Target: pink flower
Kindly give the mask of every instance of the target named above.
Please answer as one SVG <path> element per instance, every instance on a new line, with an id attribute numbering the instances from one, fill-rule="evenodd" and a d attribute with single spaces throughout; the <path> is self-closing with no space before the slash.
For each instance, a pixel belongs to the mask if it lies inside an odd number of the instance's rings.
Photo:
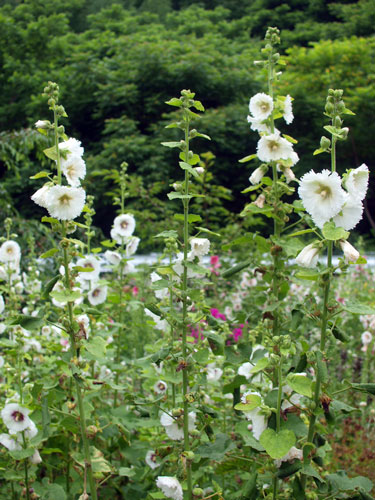
<path id="1" fill-rule="evenodd" d="M 219 261 L 219 256 L 215 255 L 212 255 L 210 258 L 210 262 L 211 266 L 210 271 L 215 274 L 218 275 L 217 269 L 221 267 L 221 263 Z"/>
<path id="2" fill-rule="evenodd" d="M 217 319 L 222 319 L 220 320 L 226 321 L 227 318 L 226 317 L 224 314 L 220 313 L 218 309 L 214 308 L 213 307 L 210 311 L 212 316 Z"/>
<path id="3" fill-rule="evenodd" d="M 139 288 L 136 286 L 135 285 L 132 289 L 132 294 L 133 296 L 137 296 L 139 291 Z"/>

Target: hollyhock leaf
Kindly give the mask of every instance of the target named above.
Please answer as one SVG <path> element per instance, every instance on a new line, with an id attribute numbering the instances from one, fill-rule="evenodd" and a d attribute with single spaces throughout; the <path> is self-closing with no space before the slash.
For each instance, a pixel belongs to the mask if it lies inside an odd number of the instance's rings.
<path id="1" fill-rule="evenodd" d="M 73 302 L 81 297 L 81 293 L 78 291 L 70 291 L 67 290 L 59 292 L 57 291 L 50 292 L 49 296 L 53 298 L 56 300 L 61 303 Z"/>
<path id="2" fill-rule="evenodd" d="M 38 179 L 47 177 L 52 174 L 50 173 L 52 172 L 41 171 L 40 172 L 34 175 L 29 177 L 31 179 Z"/>
<path id="3" fill-rule="evenodd" d="M 192 175 L 195 177 L 199 177 L 199 176 L 198 172 L 194 169 L 193 169 L 191 165 L 183 161 L 179 162 L 179 164 L 183 170 L 186 170 Z"/>
<path id="4" fill-rule="evenodd" d="M 269 365 L 270 361 L 270 359 L 266 358 L 261 358 L 256 364 L 250 371 L 252 373 L 257 373 L 265 369 Z"/>
<path id="5" fill-rule="evenodd" d="M 214 443 L 206 443 L 199 446 L 194 452 L 198 454 L 203 458 L 208 458 L 211 460 L 219 461 L 223 459 L 226 453 L 236 447 L 235 443 L 227 435 L 222 433 L 218 433 Z"/>
<path id="6" fill-rule="evenodd" d="M 290 142 L 294 144 L 297 144 L 298 142 L 297 140 L 290 136 L 285 134 L 282 134 L 283 137 Z"/>
<path id="7" fill-rule="evenodd" d="M 320 148 L 315 150 L 314 149 L 313 155 L 317 155 L 325 152 L 328 152 L 328 150 Z"/>
<path id="8" fill-rule="evenodd" d="M 89 341 L 85 343 L 85 349 L 93 356 L 97 359 L 97 358 L 101 359 L 105 357 L 106 351 L 106 341 L 101 337 L 97 335 L 89 340 Z"/>
<path id="9" fill-rule="evenodd" d="M 332 221 L 325 223 L 322 230 L 322 233 L 325 239 L 332 241 L 335 241 L 343 239 L 347 239 L 349 236 L 349 232 L 345 230 L 341 227 L 336 227 L 335 223 Z"/>
<path id="10" fill-rule="evenodd" d="M 118 472 L 119 476 L 132 477 L 136 474 L 136 470 L 133 468 L 125 467 L 121 467 Z"/>
<path id="11" fill-rule="evenodd" d="M 59 222 L 58 219 L 52 217 L 44 216 L 43 216 L 41 220 L 41 222 L 48 222 L 52 224 L 58 223 Z"/>
<path id="12" fill-rule="evenodd" d="M 183 147 L 183 144 L 180 142 L 173 141 L 169 142 L 163 142 L 160 144 L 166 147 L 173 148 L 179 148 Z"/>
<path id="13" fill-rule="evenodd" d="M 9 454 L 16 460 L 22 460 L 31 456 L 34 454 L 35 450 L 34 448 L 25 448 L 27 449 L 9 451 Z"/>
<path id="14" fill-rule="evenodd" d="M 234 390 L 238 388 L 243 384 L 247 383 L 247 378 L 241 375 L 236 375 L 233 381 L 223 386 L 223 394 L 233 393 Z"/>
<path id="15" fill-rule="evenodd" d="M 43 150 L 43 153 L 49 158 L 54 161 L 57 161 L 57 157 L 56 148 L 57 147 L 53 146 L 49 148 Z"/>
<path id="16" fill-rule="evenodd" d="M 340 134 L 340 129 L 337 128 L 329 125 L 322 127 L 334 136 L 337 137 L 341 137 Z"/>
<path id="17" fill-rule="evenodd" d="M 306 269 L 304 270 L 298 271 L 295 275 L 296 278 L 306 280 L 314 281 L 318 279 L 320 275 L 321 274 L 315 271 Z"/>
<path id="18" fill-rule="evenodd" d="M 8 324 L 13 325 L 19 325 L 27 330 L 29 330 L 40 329 L 40 328 L 45 322 L 44 318 L 24 315 L 20 315 L 11 320 L 12 321 Z"/>
<path id="19" fill-rule="evenodd" d="M 249 431 L 248 426 L 248 422 L 239 422 L 235 427 L 236 432 L 241 435 L 243 439 L 246 446 L 249 446 L 254 449 L 260 452 L 263 452 L 264 450 L 263 446 L 254 438 L 253 434 Z"/>
<path id="20" fill-rule="evenodd" d="M 287 382 L 290 387 L 296 392 L 303 395 L 308 397 L 312 397 L 312 380 L 303 375 L 293 374 L 289 374 L 287 378 Z"/>
<path id="21" fill-rule="evenodd" d="M 107 248 L 112 248 L 116 246 L 118 244 L 115 241 L 111 240 L 105 240 L 101 242 L 102 245 Z"/>
<path id="22" fill-rule="evenodd" d="M 310 464 L 304 464 L 301 471 L 302 473 L 308 476 L 317 478 L 319 481 L 323 481 L 323 480 L 316 469 Z"/>
<path id="23" fill-rule="evenodd" d="M 180 199 L 190 199 L 194 197 L 191 195 L 187 195 L 177 192 L 171 192 L 167 194 L 167 196 L 169 200 Z"/>
<path id="24" fill-rule="evenodd" d="M 366 392 L 370 394 L 375 395 L 375 383 L 360 383 L 356 384 L 356 383 L 351 384 L 351 385 L 354 390 L 357 390 L 362 392 Z"/>
<path id="25" fill-rule="evenodd" d="M 198 215 L 194 214 L 189 214 L 188 217 L 188 222 L 191 223 L 198 222 L 202 222 L 202 218 Z M 182 214 L 174 214 L 173 218 L 176 220 L 180 221 L 184 221 L 184 215 Z"/>
<path id="26" fill-rule="evenodd" d="M 256 185 L 252 186 L 251 186 L 241 191 L 241 193 L 246 194 L 246 193 L 254 191 L 258 189 L 262 186 L 262 182 Z"/>
<path id="27" fill-rule="evenodd" d="M 51 248 L 51 249 L 41 255 L 40 254 L 40 258 L 44 258 L 43 259 L 51 257 L 57 253 L 58 251 L 58 249 L 56 248 Z"/>
<path id="28" fill-rule="evenodd" d="M 290 430 L 284 429 L 277 433 L 272 429 L 268 428 L 264 430 L 259 439 L 260 444 L 264 447 L 269 456 L 274 459 L 279 459 L 286 455 L 290 449 L 295 444 L 296 440 L 294 433 Z"/>
<path id="29" fill-rule="evenodd" d="M 167 104 L 172 106 L 181 107 L 182 105 L 182 100 L 177 98 L 173 98 L 168 101 L 164 102 Z"/>
<path id="30" fill-rule="evenodd" d="M 257 156 L 256 154 L 255 154 L 251 154 L 253 155 L 249 155 L 237 161 L 240 163 L 243 163 L 248 162 L 258 157 Z"/>
<path id="31" fill-rule="evenodd" d="M 206 365 L 208 361 L 210 352 L 208 348 L 203 348 L 205 349 L 200 349 L 196 352 L 193 354 L 193 358 L 196 362 L 201 364 Z"/>
<path id="32" fill-rule="evenodd" d="M 261 397 L 257 395 L 253 394 L 248 394 L 246 397 L 246 403 L 239 403 L 233 407 L 235 410 L 246 411 L 251 411 L 256 408 L 258 408 L 261 404 Z"/>
<path id="33" fill-rule="evenodd" d="M 375 313 L 375 307 L 373 306 L 368 306 L 370 305 L 352 301 L 354 302 L 346 302 L 345 304 L 341 304 L 342 309 L 353 314 L 368 315 L 374 315 Z"/>
<path id="34" fill-rule="evenodd" d="M 288 238 L 310 233 L 315 231 L 313 230 L 315 229 L 308 229 L 304 230 L 298 231 L 294 233 L 288 235 Z"/>
<path id="35" fill-rule="evenodd" d="M 205 233 L 210 234 L 215 236 L 220 237 L 220 234 L 212 231 L 206 228 L 197 226 L 196 227 L 195 229 Z"/>

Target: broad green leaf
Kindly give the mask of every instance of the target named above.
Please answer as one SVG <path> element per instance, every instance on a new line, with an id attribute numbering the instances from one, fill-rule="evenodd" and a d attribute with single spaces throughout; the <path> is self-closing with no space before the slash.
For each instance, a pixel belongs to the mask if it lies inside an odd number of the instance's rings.
<path id="1" fill-rule="evenodd" d="M 268 366 L 270 362 L 269 358 L 264 357 L 259 360 L 258 361 L 254 367 L 249 371 L 252 373 L 257 373 L 263 370 Z"/>
<path id="2" fill-rule="evenodd" d="M 336 227 L 335 223 L 332 221 L 330 222 L 326 222 L 323 227 L 322 232 L 324 238 L 331 241 L 335 241 L 343 239 L 347 239 L 349 236 L 349 232 L 345 230 L 341 227 Z"/>
<path id="3" fill-rule="evenodd" d="M 52 248 L 39 256 L 41 257 L 39 258 L 43 258 L 43 259 L 51 257 L 57 253 L 58 251 L 58 249 L 56 248 Z"/>
<path id="4" fill-rule="evenodd" d="M 30 177 L 30 179 L 36 179 L 48 177 L 50 174 L 51 176 L 51 172 L 41 171 L 40 172 Z"/>
<path id="5" fill-rule="evenodd" d="M 188 214 L 188 222 L 191 223 L 197 222 L 201 222 L 202 220 L 201 216 L 194 214 Z M 174 214 L 174 219 L 180 221 L 184 221 L 184 215 L 182 214 Z"/>
<path id="6" fill-rule="evenodd" d="M 34 454 L 35 450 L 34 448 L 25 448 L 27 449 L 9 451 L 9 454 L 16 460 L 22 460 L 32 456 Z"/>
<path id="7" fill-rule="evenodd" d="M 353 314 L 367 315 L 371 315 L 375 314 L 375 306 L 371 306 L 366 304 L 352 301 L 354 302 L 348 302 L 342 305 L 340 304 L 342 308 L 344 310 Z"/>
<path id="8" fill-rule="evenodd" d="M 296 278 L 301 279 L 312 281 L 314 281 L 318 279 L 320 275 L 320 273 L 313 270 L 303 269 L 304 270 L 299 270 L 295 275 Z"/>
<path id="9" fill-rule="evenodd" d="M 288 237 L 293 237 L 305 234 L 310 233 L 314 231 L 314 229 L 306 229 L 304 230 L 298 231 L 294 233 L 288 235 L 287 237 L 290 238 Z"/>
<path id="10" fill-rule="evenodd" d="M 239 403 L 233 407 L 235 408 L 234 409 L 246 412 L 251 411 L 257 408 L 261 405 L 261 397 L 257 395 L 253 394 L 250 394 L 246 396 L 246 403 Z"/>
<path id="11" fill-rule="evenodd" d="M 182 100 L 177 98 L 173 98 L 168 101 L 164 102 L 167 104 L 172 106 L 181 107 L 182 105 Z"/>
<path id="12" fill-rule="evenodd" d="M 239 163 L 243 163 L 248 162 L 258 157 L 257 156 L 256 154 L 252 154 L 252 155 L 247 156 L 239 160 L 238 159 Z"/>
<path id="13" fill-rule="evenodd" d="M 58 219 L 52 218 L 53 217 L 43 216 L 41 220 L 41 222 L 49 222 L 47 223 L 55 224 L 59 222 Z"/>
<path id="14" fill-rule="evenodd" d="M 171 192 L 167 194 L 167 196 L 169 200 L 180 199 L 190 199 L 194 197 L 191 195 L 186 195 L 182 193 L 178 192 Z"/>
<path id="15" fill-rule="evenodd" d="M 282 134 L 282 135 L 287 141 L 291 143 L 296 144 L 298 143 L 298 141 L 292 137 L 286 134 Z"/>
<path id="16" fill-rule="evenodd" d="M 282 430 L 278 433 L 272 429 L 268 428 L 264 430 L 259 439 L 260 444 L 264 447 L 269 456 L 274 459 L 279 459 L 286 455 L 292 446 L 294 446 L 296 439 L 294 433 L 290 430 L 286 429 Z"/>
<path id="17" fill-rule="evenodd" d="M 292 373 L 288 375 L 287 380 L 288 385 L 297 393 L 308 397 L 312 397 L 312 380 L 307 377 L 303 375 L 295 374 Z"/>
<path id="18" fill-rule="evenodd" d="M 194 452 L 198 454 L 203 458 L 208 458 L 211 460 L 219 461 L 223 459 L 226 453 L 236 447 L 235 443 L 226 434 L 218 433 L 214 443 L 206 443 L 199 446 Z"/>
<path id="19" fill-rule="evenodd" d="M 352 386 L 352 388 L 359 391 L 368 393 L 372 395 L 375 395 L 375 383 L 353 383 Z"/>
<path id="20" fill-rule="evenodd" d="M 96 335 L 96 336 L 92 338 L 91 337 L 89 341 L 85 343 L 85 349 L 96 358 L 100 359 L 105 357 L 106 351 L 106 342 L 103 338 L 98 335 Z"/>
<path id="21" fill-rule="evenodd" d="M 40 329 L 45 323 L 45 321 L 43 317 L 38 317 L 23 315 L 19 315 L 12 319 L 12 321 L 8 324 L 13 325 L 19 325 L 27 330 L 33 330 Z"/>
<path id="22" fill-rule="evenodd" d="M 317 155 L 325 152 L 329 152 L 325 149 L 319 148 L 315 150 L 314 149 L 313 155 Z"/>
<path id="23" fill-rule="evenodd" d="M 198 226 L 197 225 L 195 229 L 201 232 L 202 232 L 213 235 L 219 237 L 220 237 L 220 234 L 212 231 L 206 228 Z"/>
<path id="24" fill-rule="evenodd" d="M 170 142 L 163 142 L 160 144 L 166 147 L 173 148 L 179 148 L 184 147 L 184 144 L 180 142 L 172 141 Z"/>
<path id="25" fill-rule="evenodd" d="M 51 147 L 43 150 L 44 154 L 49 158 L 55 161 L 57 161 L 57 156 L 56 147 L 54 146 Z"/>
<path id="26" fill-rule="evenodd" d="M 136 470 L 134 468 L 126 467 L 121 467 L 119 470 L 119 476 L 132 477 L 136 474 Z"/>
<path id="27" fill-rule="evenodd" d="M 205 110 L 204 107 L 200 101 L 196 100 L 194 100 L 194 102 L 193 107 L 194 107 L 198 110 L 203 112 Z"/>
<path id="28" fill-rule="evenodd" d="M 78 291 L 72 291 L 66 290 L 64 291 L 56 291 L 50 292 L 50 296 L 56 300 L 61 303 L 73 302 L 81 297 L 81 293 Z"/>

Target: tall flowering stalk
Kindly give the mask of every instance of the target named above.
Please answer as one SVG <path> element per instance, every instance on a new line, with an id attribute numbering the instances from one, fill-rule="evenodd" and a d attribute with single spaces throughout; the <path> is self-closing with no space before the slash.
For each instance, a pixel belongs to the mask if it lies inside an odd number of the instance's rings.
<path id="1" fill-rule="evenodd" d="M 359 257 L 359 253 L 347 240 L 349 236 L 348 230 L 353 229 L 362 218 L 363 206 L 362 201 L 366 195 L 369 173 L 366 165 L 362 165 L 356 169 L 345 173 L 343 179 L 337 174 L 336 155 L 336 145 L 338 141 L 345 140 L 348 134 L 348 128 L 343 127 L 343 114 L 354 114 L 347 109 L 343 100 L 343 91 L 329 89 L 325 110 L 325 115 L 331 118 L 331 124 L 324 127 L 332 138 L 321 137 L 320 148 L 313 154 L 330 153 L 331 159 L 331 170 L 323 170 L 320 174 L 311 171 L 303 176 L 300 183 L 299 192 L 304 207 L 311 216 L 313 222 L 322 232 L 314 231 L 320 238 L 307 246 L 297 257 L 297 262 L 304 267 L 315 267 L 317 263 L 317 257 L 321 249 L 326 245 L 327 251 L 326 269 L 321 275 L 321 282 L 323 301 L 320 317 L 320 337 L 319 348 L 315 354 L 315 365 L 316 379 L 307 438 L 307 446 L 314 441 L 316 430 L 316 421 L 321 408 L 328 415 L 331 398 L 323 390 L 328 392 L 328 379 L 326 363 L 327 335 L 334 327 L 334 319 L 337 312 L 337 306 L 331 301 L 330 290 L 331 284 L 335 270 L 332 260 L 334 243 L 344 252 L 344 263 L 355 262 Z M 307 476 L 302 477 L 302 484 L 305 488 Z M 305 465 L 309 460 L 307 452 L 305 458 Z"/>
<path id="2" fill-rule="evenodd" d="M 52 291 L 50 296 L 64 304 L 66 308 L 66 315 L 63 321 L 63 327 L 70 336 L 70 359 L 69 366 L 77 400 L 84 455 L 84 497 L 88 498 L 86 488 L 87 478 L 90 488 L 91 498 L 97 500 L 96 484 L 93 474 L 84 405 L 83 400 L 80 352 L 81 343 L 83 339 L 81 329 L 74 316 L 74 301 L 80 298 L 80 292 L 74 290 L 74 276 L 71 270 L 70 263 L 76 241 L 70 239 L 68 235 L 76 230 L 76 225 L 73 220 L 80 215 L 84 207 L 85 199 L 85 192 L 80 185 L 80 180 L 85 177 L 86 169 L 85 164 L 82 158 L 83 150 L 78 141 L 65 135 L 64 128 L 58 124 L 59 118 L 67 116 L 63 107 L 59 103 L 59 89 L 57 84 L 50 82 L 44 90 L 44 94 L 48 99 L 49 108 L 53 113 L 54 118 L 52 124 L 47 121 L 38 121 L 36 125 L 39 131 L 44 134 L 53 133 L 54 146 L 44 151 L 47 157 L 55 161 L 57 174 L 46 172 L 40 172 L 33 177 L 40 178 L 46 177 L 50 180 L 32 196 L 33 201 L 48 210 L 50 217 L 46 217 L 42 220 L 50 223 L 53 229 L 60 234 L 61 238 L 62 263 L 64 271 L 63 280 L 63 291 Z M 63 173 L 68 186 L 63 185 Z"/>

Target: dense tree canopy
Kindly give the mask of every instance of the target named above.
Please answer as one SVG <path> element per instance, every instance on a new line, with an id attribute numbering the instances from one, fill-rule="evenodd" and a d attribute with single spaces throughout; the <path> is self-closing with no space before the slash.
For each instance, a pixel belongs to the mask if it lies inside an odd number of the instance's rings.
<path id="1" fill-rule="evenodd" d="M 63 94 L 62 100 L 69 116 L 64 125 L 84 143 L 89 170 L 88 189 L 102 200 L 97 222 L 105 228 L 110 202 L 104 196 L 109 183 L 97 181 L 97 175 L 105 169 L 118 168 L 122 161 L 129 162 L 129 172 L 138 175 L 138 188 L 142 182 L 145 192 L 156 182 L 155 192 L 162 198 L 175 174 L 176 155 L 160 146 L 162 140 L 173 140 L 173 132 L 163 130 L 170 117 L 165 101 L 178 94 L 182 88 L 191 88 L 207 109 L 199 128 L 212 137 L 212 142 L 199 145 L 201 153 L 209 149 L 217 158 L 212 168 L 213 182 L 231 189 L 234 195 L 231 207 L 239 211 L 243 201 L 239 192 L 248 184 L 249 168 L 238 165 L 238 159 L 255 151 L 257 135 L 249 131 L 246 120 L 248 100 L 251 95 L 264 89 L 260 73 L 253 63 L 268 24 L 281 27 L 286 69 L 280 83 L 282 90 L 293 95 L 296 120 L 286 131 L 300 141 L 296 148 L 302 158 L 297 168 L 299 175 L 323 161 L 322 157 L 311 157 L 319 142 L 325 120 L 322 114 L 328 87 L 343 88 L 349 105 L 357 115 L 346 123 L 351 129 L 351 139 L 340 150 L 341 169 L 352 168 L 364 161 L 371 165 L 374 130 L 374 45 L 375 6 L 371 0 L 361 0 L 354 3 L 317 0 L 294 0 L 288 3 L 276 0 L 255 0 L 251 2 L 228 0 L 208 0 L 197 2 L 182 0 L 124 0 L 115 2 L 79 0 L 8 0 L 0 3 L 0 95 L 0 157 L 3 183 L 18 209 L 29 215 L 36 209 L 28 203 L 28 195 L 34 188 L 28 178 L 40 156 L 38 152 L 44 145 L 27 130 L 38 119 L 48 118 L 41 92 L 48 79 L 58 82 Z M 19 131 L 16 143 L 12 131 Z M 15 172 L 20 182 L 12 182 Z M 17 157 L 16 148 L 24 149 Z"/>

